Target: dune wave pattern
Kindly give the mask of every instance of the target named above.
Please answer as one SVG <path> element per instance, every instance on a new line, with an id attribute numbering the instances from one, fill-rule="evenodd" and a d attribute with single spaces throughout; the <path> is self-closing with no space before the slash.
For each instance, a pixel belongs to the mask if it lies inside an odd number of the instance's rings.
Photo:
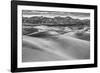
<path id="1" fill-rule="evenodd" d="M 21 46 L 23 46 L 22 51 L 22 62 L 28 62 L 43 61 L 49 61 L 64 60 L 69 60 L 84 59 L 89 59 L 90 57 L 90 43 L 88 38 L 90 37 L 88 33 L 85 34 L 81 36 L 75 35 L 77 34 L 72 32 L 69 34 L 70 33 L 66 34 L 57 36 L 52 36 L 38 37 L 28 36 L 24 35 L 23 38 L 23 42 L 22 40 L 23 45 Z"/>

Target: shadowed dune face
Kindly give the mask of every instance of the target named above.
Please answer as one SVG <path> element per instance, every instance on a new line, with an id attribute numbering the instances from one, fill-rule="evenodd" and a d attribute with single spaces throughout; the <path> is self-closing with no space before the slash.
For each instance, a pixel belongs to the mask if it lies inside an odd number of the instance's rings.
<path id="1" fill-rule="evenodd" d="M 80 34 L 80 35 L 76 33 L 75 35 L 77 39 L 78 38 L 84 40 L 90 41 L 90 34 L 88 33 L 84 33 Z"/>
<path id="2" fill-rule="evenodd" d="M 75 32 L 71 32 L 63 35 L 65 36 L 69 36 L 82 40 L 90 41 L 90 33 L 81 33 Z"/>
<path id="3" fill-rule="evenodd" d="M 48 61 L 63 60 L 69 60 L 84 59 L 89 59 L 90 57 L 90 45 L 89 41 L 87 41 L 76 38 L 76 36 L 74 37 L 75 36 L 71 37 L 69 34 L 69 37 L 67 33 L 66 35 L 62 35 L 54 37 L 55 36 L 47 36 L 44 38 L 37 37 L 23 36 L 23 47 L 22 51 L 23 49 L 22 56 L 22 61 L 25 62 L 41 61 Z"/>

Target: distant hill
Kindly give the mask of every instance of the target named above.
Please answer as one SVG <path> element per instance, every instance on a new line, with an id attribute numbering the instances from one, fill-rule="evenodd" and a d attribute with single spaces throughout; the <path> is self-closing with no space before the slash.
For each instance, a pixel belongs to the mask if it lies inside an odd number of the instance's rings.
<path id="1" fill-rule="evenodd" d="M 35 16 L 33 17 L 22 17 L 22 22 L 24 23 L 28 23 L 32 25 L 36 24 L 39 25 L 37 24 L 42 25 L 40 24 L 45 25 L 59 25 L 57 24 L 61 25 L 65 24 L 63 25 L 71 24 L 84 25 L 90 26 L 90 20 L 88 19 L 81 20 L 79 19 L 75 19 L 71 17 L 67 16 L 69 17 L 59 17 L 61 16 L 52 18 L 40 16 Z"/>

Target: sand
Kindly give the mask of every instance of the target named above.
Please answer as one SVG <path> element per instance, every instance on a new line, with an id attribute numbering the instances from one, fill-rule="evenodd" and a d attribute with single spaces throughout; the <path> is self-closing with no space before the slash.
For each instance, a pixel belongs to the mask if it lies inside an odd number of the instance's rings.
<path id="1" fill-rule="evenodd" d="M 69 35 L 68 37 L 68 34 L 63 34 L 65 35 L 53 36 L 39 37 L 23 36 L 23 45 L 22 52 L 23 50 L 22 55 L 22 61 L 25 62 L 43 61 L 49 61 L 64 60 L 69 60 L 84 59 L 89 59 L 90 57 L 90 44 L 89 40 L 85 40 L 82 38 L 87 38 L 88 36 L 83 37 L 83 35 L 81 40 L 81 38 L 77 38 L 79 37 L 74 35 L 76 34 L 73 34 L 74 36 Z"/>

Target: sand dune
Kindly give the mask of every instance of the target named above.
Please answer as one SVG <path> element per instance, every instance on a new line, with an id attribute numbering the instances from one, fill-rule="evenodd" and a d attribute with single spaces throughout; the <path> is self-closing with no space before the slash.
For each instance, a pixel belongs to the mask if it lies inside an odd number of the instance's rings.
<path id="1" fill-rule="evenodd" d="M 76 38 L 65 35 L 61 35 L 59 36 L 55 36 L 57 37 L 51 36 L 43 37 L 41 38 L 37 37 L 23 36 L 23 47 L 22 58 L 23 62 L 27 62 L 40 61 L 48 61 L 63 60 L 68 60 L 83 59 L 89 59 L 90 57 L 90 48 L 89 43 L 90 45 L 89 41 L 87 41 Z"/>
<path id="2" fill-rule="evenodd" d="M 85 32 L 83 33 L 74 32 L 70 32 L 66 34 L 63 35 L 65 36 L 69 36 L 79 39 L 83 40 L 90 41 L 90 33 Z"/>

